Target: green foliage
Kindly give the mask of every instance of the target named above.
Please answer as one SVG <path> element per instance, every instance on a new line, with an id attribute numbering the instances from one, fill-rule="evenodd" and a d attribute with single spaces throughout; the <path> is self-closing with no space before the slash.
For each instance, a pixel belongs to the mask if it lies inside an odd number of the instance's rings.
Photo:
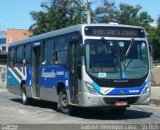
<path id="1" fill-rule="evenodd" d="M 37 12 L 33 11 L 30 13 L 34 21 L 36 21 L 36 23 L 30 26 L 30 30 L 33 31 L 34 35 L 35 35 L 58 29 L 59 29 L 70 26 L 75 24 L 79 24 L 84 22 L 85 20 L 85 16 L 84 18 L 85 13 L 84 11 L 84 7 L 81 7 L 81 4 L 79 3 L 74 0 L 50 0 L 50 2 L 48 3 L 42 3 L 41 6 L 43 9 L 43 11 Z"/>
<path id="2" fill-rule="evenodd" d="M 153 34 L 155 35 L 151 36 L 152 39 L 150 40 L 153 42 L 151 42 L 154 46 L 154 58 L 160 60 L 160 16 L 159 19 L 157 22 L 158 24 L 156 29 L 155 29 Z"/>
<path id="3" fill-rule="evenodd" d="M 124 4 L 120 4 L 120 13 L 118 19 L 118 23 L 132 25 L 139 25 L 140 23 L 140 22 L 139 18 L 138 13 L 141 8 L 138 4 L 136 7 L 134 7 L 130 5 Z"/>
<path id="4" fill-rule="evenodd" d="M 112 0 L 111 2 L 107 0 L 104 0 L 101 6 L 97 7 L 95 11 L 95 22 L 98 23 L 106 23 L 113 22 L 117 22 L 117 17 L 119 14 L 119 12 L 115 5 L 115 4 Z"/>
<path id="5" fill-rule="evenodd" d="M 155 57 L 156 59 L 160 59 L 160 17 L 159 19 L 157 28 L 153 27 L 149 24 L 153 22 L 153 20 L 149 14 L 145 11 L 141 11 L 142 7 L 139 5 L 134 6 L 136 7 L 123 3 L 122 3 L 118 6 L 116 6 L 114 0 L 102 0 L 99 4 L 98 6 L 93 6 L 94 8 L 94 12 L 92 9 L 92 21 L 95 23 L 104 23 L 115 22 L 121 24 L 140 26 L 144 27 L 146 31 L 148 34 L 148 39 L 149 43 L 154 45 L 155 47 Z M 77 24 L 86 23 L 86 8 L 81 4 L 80 0 L 49 0 L 49 3 L 43 2 L 41 6 L 43 10 L 38 12 L 33 11 L 30 13 L 32 17 L 35 22 L 36 23 L 30 26 L 30 30 L 32 30 L 34 34 L 35 35 L 43 33 L 50 31 L 59 29 L 73 25 Z"/>
<path id="6" fill-rule="evenodd" d="M 154 48 L 155 52 L 154 58 L 156 59 L 160 59 L 160 21 L 159 19 L 159 24 L 157 28 L 152 27 L 152 26 L 149 24 L 153 22 L 153 20 L 149 14 L 145 11 L 141 11 L 142 7 L 139 5 L 134 6 L 136 7 L 123 3 L 120 4 L 119 7 L 116 7 L 114 2 L 109 0 L 104 0 L 101 6 L 98 7 L 95 12 L 95 21 L 98 23 L 102 23 L 115 22 L 121 24 L 131 25 L 140 26 L 144 27 L 148 35 L 148 40 L 149 44 L 153 44 L 155 49 Z"/>

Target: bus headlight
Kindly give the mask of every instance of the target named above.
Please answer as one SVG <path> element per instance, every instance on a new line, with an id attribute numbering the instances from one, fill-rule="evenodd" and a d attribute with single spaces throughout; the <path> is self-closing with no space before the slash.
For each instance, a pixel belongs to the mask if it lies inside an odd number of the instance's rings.
<path id="1" fill-rule="evenodd" d="M 92 83 L 86 82 L 85 83 L 87 88 L 89 92 L 89 93 L 93 94 L 98 95 L 98 93 L 96 89 L 90 84 Z"/>
<path id="2" fill-rule="evenodd" d="M 148 93 L 151 85 L 151 82 L 147 83 L 142 93 L 143 94 L 144 94 Z"/>

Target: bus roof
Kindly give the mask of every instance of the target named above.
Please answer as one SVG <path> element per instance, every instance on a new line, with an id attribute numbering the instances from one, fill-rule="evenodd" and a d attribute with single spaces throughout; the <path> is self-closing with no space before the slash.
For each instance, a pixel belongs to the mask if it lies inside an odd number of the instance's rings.
<path id="1" fill-rule="evenodd" d="M 136 28 L 140 28 L 144 29 L 142 27 L 136 26 L 126 25 L 120 24 L 116 24 L 110 23 L 112 24 L 80 24 L 64 28 L 57 30 L 56 30 L 49 32 L 34 36 L 30 37 L 29 37 L 25 39 L 10 43 L 9 46 L 10 47 L 21 45 L 26 43 L 30 43 L 37 42 L 43 39 L 46 39 L 57 36 L 70 33 L 75 32 L 82 32 L 82 28 L 85 26 L 106 26 L 121 27 L 129 27 Z"/>

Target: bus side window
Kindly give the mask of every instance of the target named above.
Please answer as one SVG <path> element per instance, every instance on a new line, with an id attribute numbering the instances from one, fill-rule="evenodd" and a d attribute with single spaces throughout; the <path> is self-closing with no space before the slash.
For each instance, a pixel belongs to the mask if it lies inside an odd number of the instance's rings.
<path id="1" fill-rule="evenodd" d="M 54 64 L 57 64 L 57 52 L 53 52 L 52 61 Z"/>
<path id="2" fill-rule="evenodd" d="M 16 66 L 21 66 L 22 65 L 23 55 L 23 46 L 19 46 L 18 48 L 17 46 L 16 59 Z"/>
<path id="3" fill-rule="evenodd" d="M 14 67 L 16 67 L 17 61 L 17 54 L 16 56 L 17 52 L 17 47 L 15 47 L 14 58 Z"/>
<path id="4" fill-rule="evenodd" d="M 9 65 L 10 67 L 14 67 L 14 61 L 15 57 L 14 59 L 15 55 L 15 48 L 11 48 L 9 54 L 10 52 L 9 57 Z"/>
<path id="5" fill-rule="evenodd" d="M 44 50 L 43 55 L 44 53 L 43 63 L 42 64 L 48 65 L 49 64 L 53 64 L 52 55 L 53 57 L 52 51 L 53 53 L 54 44 L 54 40 L 52 39 L 45 41 L 44 45 L 44 49 L 42 50 Z"/>
<path id="6" fill-rule="evenodd" d="M 25 62 L 26 65 L 30 65 L 31 63 L 31 45 L 26 45 L 24 48 L 24 59 L 22 59 L 26 61 Z"/>

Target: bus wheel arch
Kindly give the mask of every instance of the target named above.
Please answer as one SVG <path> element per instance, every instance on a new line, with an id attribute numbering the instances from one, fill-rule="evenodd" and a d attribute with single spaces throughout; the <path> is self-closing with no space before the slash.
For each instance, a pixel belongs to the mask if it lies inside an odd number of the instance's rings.
<path id="1" fill-rule="evenodd" d="M 20 92 L 22 92 L 22 88 L 25 86 L 22 85 L 26 85 L 26 84 L 24 80 L 22 80 L 20 86 Z"/>
<path id="2" fill-rule="evenodd" d="M 60 95 L 60 92 L 64 89 L 65 91 L 65 87 L 64 83 L 61 82 L 57 84 L 57 95 Z"/>
<path id="3" fill-rule="evenodd" d="M 68 98 L 64 83 L 58 83 L 57 88 L 58 102 L 57 100 L 58 104 L 58 109 L 63 113 L 67 114 L 71 114 L 71 107 L 68 102 Z"/>

